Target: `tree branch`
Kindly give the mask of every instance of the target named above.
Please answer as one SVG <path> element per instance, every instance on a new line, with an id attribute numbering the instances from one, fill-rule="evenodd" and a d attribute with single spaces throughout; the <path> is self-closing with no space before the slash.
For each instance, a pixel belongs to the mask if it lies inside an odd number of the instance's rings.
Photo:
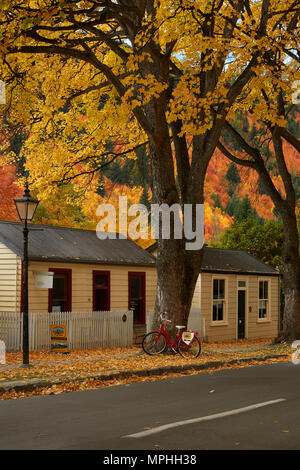
<path id="1" fill-rule="evenodd" d="M 223 144 L 219 141 L 217 146 L 226 157 L 235 163 L 242 166 L 249 167 L 255 169 L 257 169 L 257 166 L 255 162 L 251 160 L 242 159 L 237 157 L 230 152 Z"/>

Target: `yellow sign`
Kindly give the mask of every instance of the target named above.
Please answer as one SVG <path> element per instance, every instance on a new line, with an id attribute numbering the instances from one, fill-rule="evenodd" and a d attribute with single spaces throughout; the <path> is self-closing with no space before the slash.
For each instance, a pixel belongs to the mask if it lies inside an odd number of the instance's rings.
<path id="1" fill-rule="evenodd" d="M 66 325 L 50 325 L 51 337 L 51 351 L 56 352 L 69 352 L 68 345 L 67 334 L 67 330 Z"/>

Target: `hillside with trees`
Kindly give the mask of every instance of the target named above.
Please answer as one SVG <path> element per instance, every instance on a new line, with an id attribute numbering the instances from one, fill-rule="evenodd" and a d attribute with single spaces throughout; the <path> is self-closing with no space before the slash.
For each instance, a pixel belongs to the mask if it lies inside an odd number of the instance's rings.
<path id="1" fill-rule="evenodd" d="M 51 192 L 51 198 L 43 200 L 36 215 L 35 222 L 94 229 L 97 222 L 96 209 L 100 203 L 109 202 L 117 207 L 119 195 L 127 195 L 129 204 L 142 203 L 149 209 L 152 197 L 151 188 L 151 171 L 145 146 L 135 152 L 134 156 L 123 156 L 116 159 L 98 172 L 97 179 L 86 187 L 83 195 L 77 194 L 72 184 L 61 186 L 55 198 Z M 262 183 L 253 169 L 241 167 L 223 156 L 217 148 L 208 166 L 205 182 L 205 243 L 214 243 L 219 240 L 223 232 L 231 226 L 234 221 L 242 221 L 252 216 L 261 226 L 267 221 L 280 222 L 280 217 L 270 197 L 266 192 Z M 10 156 L 12 162 L 18 161 L 20 165 L 9 164 L 1 167 L 0 172 L 1 185 L 0 189 L 4 203 L 1 208 L 0 219 L 5 220 L 17 220 L 13 199 L 22 193 L 22 183 L 25 172 L 18 158 L 19 147 L 18 142 L 21 140 L 12 133 L 9 138 L 10 143 L 9 150 L 3 153 Z M 291 171 L 298 202 L 298 219 L 300 210 L 300 155 L 296 150 L 287 144 L 286 149 L 287 163 Z M 254 142 L 258 134 L 258 125 L 249 118 L 245 117 L 236 122 L 237 126 L 248 134 L 250 142 Z M 289 119 L 289 127 L 300 138 L 300 115 L 294 112 Z M 272 168 L 272 160 L 269 164 L 274 182 L 279 189 L 284 192 L 283 184 L 280 178 Z M 152 241 L 137 240 L 143 246 L 147 246 Z M 236 144 L 236 150 L 241 151 Z M 40 196 L 37 190 L 35 195 Z"/>

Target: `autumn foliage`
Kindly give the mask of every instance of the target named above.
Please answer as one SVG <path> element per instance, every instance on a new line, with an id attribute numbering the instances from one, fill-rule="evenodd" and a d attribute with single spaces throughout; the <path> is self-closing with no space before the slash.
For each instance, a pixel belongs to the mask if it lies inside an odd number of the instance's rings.
<path id="1" fill-rule="evenodd" d="M 14 203 L 14 199 L 19 197 L 23 193 L 21 189 L 16 180 L 16 171 L 13 165 L 6 165 L 8 166 L 0 167 L 0 220 L 14 221 L 18 219 Z"/>

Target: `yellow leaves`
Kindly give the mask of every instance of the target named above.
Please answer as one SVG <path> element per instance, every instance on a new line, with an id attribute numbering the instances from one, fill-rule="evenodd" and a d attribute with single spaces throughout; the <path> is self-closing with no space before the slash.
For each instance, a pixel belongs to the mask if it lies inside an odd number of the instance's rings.
<path id="1" fill-rule="evenodd" d="M 298 66 L 286 58 L 283 48 L 294 51 L 297 47 L 297 36 L 279 26 L 278 17 L 285 18 L 280 11 L 292 5 L 292 0 L 270 0 L 270 16 L 264 36 L 257 34 L 260 22 L 262 2 L 250 0 L 248 9 L 240 15 L 232 38 L 228 33 L 238 14 L 230 2 L 223 2 L 213 20 L 208 18 L 215 4 L 212 0 L 184 0 L 178 1 L 156 0 L 153 12 L 142 19 L 142 25 L 133 43 L 127 37 L 119 46 L 129 54 L 127 58 L 120 57 L 106 44 L 78 28 L 79 21 L 87 21 L 86 13 L 80 13 L 80 9 L 92 7 L 88 1 L 74 3 L 75 31 L 68 30 L 67 34 L 43 30 L 45 36 L 64 48 L 69 38 L 74 41 L 73 47 L 83 52 L 78 40 L 88 39 L 98 61 L 111 69 L 126 91 L 121 98 L 105 76 L 92 64 L 66 57 L 39 55 L 8 55 L 7 59 L 11 69 L 27 76 L 21 87 L 13 80 L 11 89 L 12 95 L 11 120 L 22 124 L 31 134 L 23 154 L 27 159 L 27 167 L 40 198 L 45 202 L 52 197 L 59 201 L 57 187 L 50 188 L 51 182 L 61 179 L 66 174 L 72 178 L 78 169 L 89 171 L 96 162 L 86 163 L 91 155 L 101 156 L 113 142 L 121 142 L 126 149 L 145 138 L 132 112 L 139 108 L 144 109 L 152 101 L 167 99 L 168 105 L 166 116 L 169 124 L 179 119 L 183 120 L 182 135 L 199 135 L 211 130 L 215 117 L 211 110 L 225 104 L 229 87 L 240 72 L 245 69 L 254 52 L 259 51 L 258 63 L 253 69 L 255 75 L 227 116 L 234 119 L 236 110 L 251 110 L 258 119 L 267 115 L 273 124 L 286 125 L 285 120 L 276 113 L 276 90 L 282 88 L 287 97 L 291 97 L 291 83 L 299 77 Z M 66 2 L 28 1 L 35 10 L 31 13 L 15 13 L 9 20 L 7 29 L 1 31 L 1 50 L 6 52 L 13 43 L 36 45 L 38 41 L 18 34 L 38 23 L 44 26 L 68 25 Z M 88 178 L 80 177 L 73 186 L 73 191 L 64 195 L 70 204 L 76 197 L 81 198 L 79 186 L 89 183 Z M 0 21 L 8 21 L 7 3 L 18 4 L 16 0 L 9 2 L 1 0 Z M 280 56 L 282 70 L 280 74 L 265 59 Z M 100 34 L 111 34 L 111 22 L 97 26 Z M 201 77 L 211 89 L 204 97 Z M 222 72 L 214 85 L 216 67 L 222 67 Z M 286 14 L 286 25 L 291 21 L 293 12 Z M 168 50 L 171 64 L 164 53 Z M 269 102 L 265 100 L 263 95 L 267 95 Z M 91 197 L 93 204 L 97 198 Z"/>
<path id="2" fill-rule="evenodd" d="M 173 97 L 169 103 L 169 108 L 166 114 L 167 119 L 169 123 L 175 121 L 179 118 L 183 120 L 183 126 L 180 135 L 194 135 L 203 134 L 213 126 L 213 115 L 211 107 L 212 107 L 216 100 L 216 93 L 213 97 L 212 93 L 208 93 L 204 98 L 200 98 L 198 94 L 199 88 L 199 81 L 198 77 L 192 76 L 186 76 L 179 81 L 173 93 Z"/>
<path id="3" fill-rule="evenodd" d="M 157 80 L 153 74 L 146 74 L 144 77 L 138 74 L 134 75 L 134 74 L 124 79 L 123 83 L 126 87 L 126 91 L 122 99 L 123 103 L 128 106 L 128 110 L 133 110 L 137 107 L 143 107 L 153 99 L 158 99 L 163 92 L 168 88 L 167 84 Z"/>
<path id="4" fill-rule="evenodd" d="M 148 53 L 144 51 L 136 55 L 132 53 L 128 58 L 126 64 L 126 68 L 131 71 L 134 72 L 138 71 L 140 66 L 144 63 L 150 64 L 153 63 L 153 59 L 151 55 Z"/>

